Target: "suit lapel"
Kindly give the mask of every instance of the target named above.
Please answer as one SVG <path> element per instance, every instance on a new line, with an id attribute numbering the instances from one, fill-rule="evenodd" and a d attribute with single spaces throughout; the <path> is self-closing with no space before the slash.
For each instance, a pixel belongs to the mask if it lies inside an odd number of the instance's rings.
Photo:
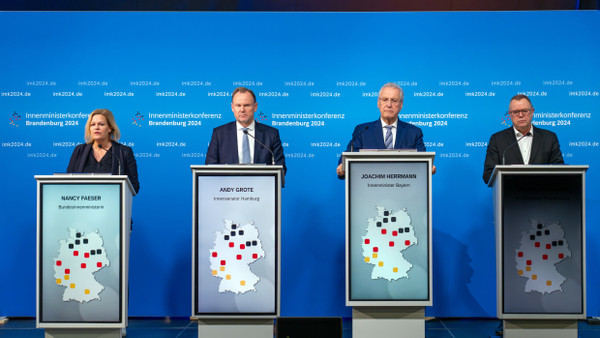
<path id="1" fill-rule="evenodd" d="M 398 119 L 396 133 L 396 137 L 394 145 L 394 149 L 400 149 L 403 147 L 399 146 L 402 144 L 402 138 L 405 136 L 404 125 L 401 125 L 400 121 Z"/>
<path id="2" fill-rule="evenodd" d="M 256 139 L 254 145 L 254 163 L 261 163 L 257 161 L 261 160 L 260 159 L 259 154 L 259 147 L 262 147 L 256 140 L 260 141 L 264 144 L 266 144 L 264 139 L 264 133 L 262 132 L 262 128 L 260 127 L 258 122 L 255 121 L 255 130 L 254 135 Z"/>
<path id="3" fill-rule="evenodd" d="M 385 142 L 383 136 L 383 127 L 380 119 L 379 119 L 374 122 L 372 131 L 374 134 L 375 139 L 377 143 L 376 149 L 385 149 Z"/>
<path id="4" fill-rule="evenodd" d="M 87 143 L 89 144 L 86 144 L 83 150 L 82 155 L 78 163 L 75 171 L 79 173 L 82 173 L 86 162 L 89 156 L 92 149 L 92 143 Z"/>
<path id="5" fill-rule="evenodd" d="M 231 138 L 233 143 L 232 146 L 232 150 L 234 151 L 227 152 L 232 154 L 232 159 L 231 163 L 234 164 L 239 164 L 240 162 L 238 152 L 237 130 L 237 124 L 235 121 L 231 123 L 231 128 L 229 132 L 229 133 L 234 136 Z"/>
<path id="6" fill-rule="evenodd" d="M 514 145 L 508 151 L 505 158 L 506 160 L 506 164 L 524 164 L 524 163 L 520 149 L 520 144 L 514 144 L 517 140 L 513 127 L 510 127 L 507 131 L 507 139 L 508 141 L 507 146 Z"/>
<path id="7" fill-rule="evenodd" d="M 117 172 L 119 171 L 119 166 L 118 161 L 114 158 L 117 157 L 118 157 L 120 162 L 120 153 L 118 149 L 118 146 L 115 146 L 115 142 L 112 142 L 111 140 L 112 145 L 111 146 L 111 150 L 115 156 L 110 156 L 112 157 L 111 174 L 115 173 L 116 172 L 119 174 L 121 174 Z"/>
<path id="8" fill-rule="evenodd" d="M 541 144 L 544 142 L 542 133 L 538 132 L 540 131 L 532 127 L 533 133 L 533 137 L 531 150 L 529 162 L 530 164 L 535 163 L 535 158 L 541 148 Z"/>

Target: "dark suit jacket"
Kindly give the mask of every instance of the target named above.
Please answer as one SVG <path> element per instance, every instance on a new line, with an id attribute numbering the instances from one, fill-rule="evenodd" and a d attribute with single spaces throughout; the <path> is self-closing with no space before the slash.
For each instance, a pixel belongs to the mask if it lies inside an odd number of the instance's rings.
<path id="1" fill-rule="evenodd" d="M 483 179 L 485 183 L 488 183 L 495 166 L 502 164 L 504 151 L 509 147 L 512 147 L 506 151 L 505 158 L 505 164 L 524 164 L 524 162 L 518 144 L 513 145 L 517 140 L 512 125 L 511 127 L 496 133 L 492 135 L 489 141 L 484 166 Z M 533 125 L 533 138 L 529 164 L 564 164 L 564 162 L 557 137 L 555 133 L 548 130 L 538 128 Z"/>
<path id="2" fill-rule="evenodd" d="M 112 141 L 112 146 L 110 150 L 119 160 L 121 164 L 121 174 L 127 175 L 136 193 L 139 191 L 140 187 L 138 179 L 137 164 L 133 152 L 131 148 L 114 141 Z M 79 144 L 74 150 L 71 157 L 67 170 L 68 173 L 82 173 L 86 162 L 92 151 L 92 143 L 87 144 Z M 112 175 L 119 175 L 119 163 L 113 159 L 112 164 Z M 108 156 L 112 156 L 109 153 Z"/>
<path id="3" fill-rule="evenodd" d="M 235 120 L 214 129 L 210 143 L 207 151 L 205 164 L 239 164 L 236 124 Z M 269 126 L 255 122 L 255 138 L 266 146 L 273 152 L 274 156 L 275 164 L 283 166 L 284 174 L 286 173 L 285 159 L 281 142 L 278 130 Z M 254 150 L 254 163 L 259 164 L 272 164 L 272 157 L 271 152 L 259 143 L 255 141 Z"/>
<path id="4" fill-rule="evenodd" d="M 381 119 L 375 121 L 361 124 L 354 129 L 351 140 L 346 149 L 346 152 L 351 151 L 353 145 L 354 152 L 363 149 L 385 149 L 385 144 L 383 134 Z M 398 120 L 394 149 L 416 149 L 423 152 L 426 150 L 423 140 L 423 134 L 421 129 L 413 125 Z M 341 156 L 338 163 L 341 163 Z"/>

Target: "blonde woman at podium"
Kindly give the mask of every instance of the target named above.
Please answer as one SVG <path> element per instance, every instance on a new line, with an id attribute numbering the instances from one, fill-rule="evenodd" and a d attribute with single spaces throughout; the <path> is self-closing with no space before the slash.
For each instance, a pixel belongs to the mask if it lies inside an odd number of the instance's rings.
<path id="1" fill-rule="evenodd" d="M 85 139 L 86 143 L 76 146 L 72 154 L 67 170 L 68 173 L 109 173 L 115 175 L 127 175 L 136 193 L 138 192 L 140 187 L 138 179 L 137 164 L 132 149 L 125 145 L 118 143 L 120 136 L 120 131 L 117 125 L 112 112 L 107 109 L 96 109 L 90 114 L 85 127 Z"/>

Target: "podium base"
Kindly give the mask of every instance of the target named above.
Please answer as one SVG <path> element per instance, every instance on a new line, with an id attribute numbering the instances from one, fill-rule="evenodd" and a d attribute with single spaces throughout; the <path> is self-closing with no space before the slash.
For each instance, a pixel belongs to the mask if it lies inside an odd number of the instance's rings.
<path id="1" fill-rule="evenodd" d="M 45 331 L 45 338 L 122 338 L 121 330 L 120 328 L 114 329 L 115 328 L 107 329 L 92 329 L 80 328 L 64 329 L 46 328 Z"/>
<path id="2" fill-rule="evenodd" d="M 552 319 L 542 320 L 518 320 L 512 319 L 510 320 L 503 320 L 504 337 L 509 338 L 578 338 L 578 320 L 556 320 Z"/>
<path id="3" fill-rule="evenodd" d="M 425 307 L 353 307 L 352 312 L 352 334 L 353 338 L 371 338 L 376 337 L 380 338 L 393 337 L 410 337 L 412 338 L 425 337 Z"/>
<path id="4" fill-rule="evenodd" d="M 272 338 L 274 334 L 274 323 L 273 319 L 218 319 L 208 320 L 200 319 L 198 322 L 198 338 L 229 338 L 233 337 L 256 338 Z"/>

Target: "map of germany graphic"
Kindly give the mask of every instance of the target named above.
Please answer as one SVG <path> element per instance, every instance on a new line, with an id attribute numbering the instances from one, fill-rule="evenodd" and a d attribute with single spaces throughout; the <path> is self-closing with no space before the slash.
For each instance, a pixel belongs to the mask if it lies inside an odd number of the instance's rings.
<path id="1" fill-rule="evenodd" d="M 409 278 L 408 272 L 414 266 L 404 258 L 403 251 L 410 247 L 418 244 L 408 211 L 404 209 L 394 212 L 383 207 L 377 206 L 377 217 L 367 219 L 366 235 L 362 237 L 362 248 L 365 263 L 374 265 L 371 275 L 371 279 L 385 279 L 389 281 L 393 281 L 403 278 Z"/>
<path id="2" fill-rule="evenodd" d="M 100 270 L 110 265 L 110 264 L 103 246 L 103 240 L 98 231 L 86 234 L 75 229 L 69 228 L 70 237 L 65 240 L 60 240 L 59 245 L 58 256 L 54 260 L 54 276 L 57 285 L 66 288 L 63 297 L 63 302 L 72 301 L 83 303 L 95 300 L 100 300 L 100 293 L 104 290 L 104 286 L 95 280 L 94 274 Z"/>
<path id="3" fill-rule="evenodd" d="M 213 249 L 209 251 L 210 267 L 212 276 L 222 279 L 219 285 L 219 293 L 232 292 L 239 295 L 251 291 L 256 291 L 255 286 L 261 279 L 250 270 L 250 264 L 266 256 L 262 248 L 262 244 L 259 238 L 259 233 L 253 222 L 242 225 L 237 224 L 232 221 L 225 219 L 225 230 L 216 232 L 216 237 Z"/>
<path id="4" fill-rule="evenodd" d="M 566 277 L 560 274 L 557 269 L 556 265 L 566 259 L 571 257 L 571 252 L 566 241 L 563 227 L 557 222 L 547 226 L 537 220 L 531 220 L 531 229 L 522 233 L 519 248 L 515 251 L 516 270 L 519 276 L 527 279 L 524 291 L 527 293 L 538 292 L 542 294 L 547 294 L 562 290 L 561 286 L 566 281 Z"/>

